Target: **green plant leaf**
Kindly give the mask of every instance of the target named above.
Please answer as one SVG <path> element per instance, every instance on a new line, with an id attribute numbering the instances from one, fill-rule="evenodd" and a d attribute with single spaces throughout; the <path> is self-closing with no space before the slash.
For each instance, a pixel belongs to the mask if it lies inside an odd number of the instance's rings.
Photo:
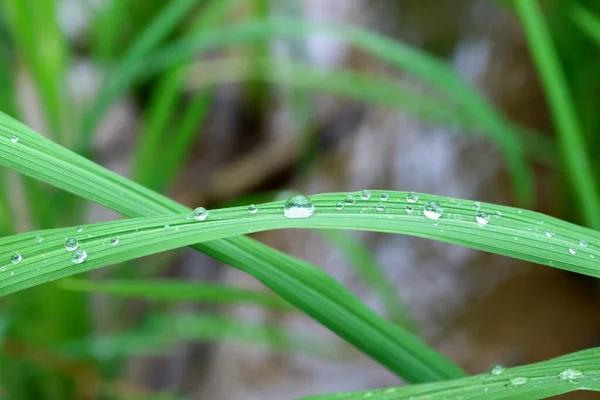
<path id="1" fill-rule="evenodd" d="M 237 237 L 223 240 L 213 240 L 205 244 L 197 244 L 192 247 L 253 276 L 287 301 L 306 313 L 359 349 L 408 381 L 419 382 L 462 376 L 463 372 L 451 362 L 399 327 L 388 322 L 376 314 L 330 276 L 320 269 L 246 237 Z M 188 208 L 117 175 L 37 134 L 28 127 L 0 112 L 0 164 L 108 207 L 124 215 L 136 217 L 190 212 Z M 9 138 L 15 134 L 21 139 L 16 143 L 12 143 Z M 81 266 L 91 265 L 91 259 Z"/>
<path id="2" fill-rule="evenodd" d="M 518 367 L 505 369 L 501 367 L 495 370 L 502 373 L 496 374 L 490 373 L 436 383 L 403 386 L 367 391 L 314 396 L 304 398 L 304 400 L 361 400 L 365 399 L 378 400 L 424 399 L 431 400 L 454 399 L 468 399 L 495 400 L 504 399 L 537 400 L 579 390 L 600 391 L 600 348 L 595 348 L 574 353 L 546 361 Z"/>
<path id="3" fill-rule="evenodd" d="M 63 289 L 99 294 L 106 294 L 118 297 L 174 302 L 192 301 L 221 304 L 252 305 L 278 310 L 293 311 L 293 307 L 279 298 L 271 294 L 254 290 L 233 287 L 226 285 L 213 283 L 170 280 L 151 280 L 147 281 L 135 280 L 107 280 L 95 281 L 79 279 L 68 279 L 59 281 L 59 286 Z"/>

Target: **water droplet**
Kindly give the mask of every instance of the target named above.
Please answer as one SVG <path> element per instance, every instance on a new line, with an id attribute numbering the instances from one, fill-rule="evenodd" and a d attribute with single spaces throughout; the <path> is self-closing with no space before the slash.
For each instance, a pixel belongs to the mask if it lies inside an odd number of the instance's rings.
<path id="1" fill-rule="evenodd" d="M 76 239 L 72 238 L 68 238 L 65 242 L 65 247 L 68 251 L 72 251 L 77 249 L 79 245 L 78 241 Z"/>
<path id="2" fill-rule="evenodd" d="M 11 136 L 10 140 L 12 143 L 16 143 L 20 140 L 19 139 L 17 136 L 13 135 L 14 136 Z"/>
<path id="3" fill-rule="evenodd" d="M 554 236 L 554 233 L 550 232 L 546 232 L 545 235 L 546 237 L 551 238 Z"/>
<path id="4" fill-rule="evenodd" d="M 542 225 L 545 223 L 543 222 L 545 221 L 541 220 L 540 219 L 539 224 L 543 224 Z"/>
<path id="5" fill-rule="evenodd" d="M 373 396 L 374 395 L 370 392 L 368 392 L 364 394 L 363 397 L 364 398 L 369 398 Z"/>
<path id="6" fill-rule="evenodd" d="M 254 204 L 252 204 L 248 206 L 248 212 L 252 214 L 256 214 L 258 211 L 258 207 Z"/>
<path id="7" fill-rule="evenodd" d="M 36 243 L 42 243 L 43 241 L 43 237 L 41 235 L 37 235 L 35 239 Z"/>
<path id="8" fill-rule="evenodd" d="M 568 249 L 568 250 L 571 255 L 576 255 L 577 253 L 576 249 L 572 247 Z"/>
<path id="9" fill-rule="evenodd" d="M 506 370 L 507 369 L 503 366 L 499 364 L 496 364 L 489 368 L 488 372 L 492 375 L 497 376 L 503 374 Z"/>
<path id="10" fill-rule="evenodd" d="M 208 215 L 208 211 L 203 207 L 199 207 L 195 209 L 194 209 L 193 213 L 194 219 L 198 220 L 199 221 L 203 221 L 207 219 Z"/>
<path id="11" fill-rule="evenodd" d="M 439 221 L 437 220 L 436 219 L 433 223 L 433 226 L 437 227 L 439 225 Z"/>
<path id="12" fill-rule="evenodd" d="M 430 219 L 436 220 L 441 217 L 443 213 L 443 209 L 442 208 L 437 202 L 433 201 L 425 204 L 423 211 L 425 216 Z"/>
<path id="13" fill-rule="evenodd" d="M 477 212 L 475 217 L 476 221 L 479 225 L 487 225 L 490 221 L 490 216 L 484 212 L 480 211 L 478 212 Z"/>
<path id="14" fill-rule="evenodd" d="M 479 201 L 475 201 L 473 206 L 474 210 L 479 211 L 481 207 L 481 203 Z"/>
<path id="15" fill-rule="evenodd" d="M 405 209 L 407 213 L 408 215 L 409 213 L 409 215 L 413 213 L 414 209 L 412 206 L 406 206 L 406 209 Z"/>
<path id="16" fill-rule="evenodd" d="M 389 197 L 387 193 L 382 193 L 380 196 L 380 200 L 383 201 L 387 201 Z"/>
<path id="17" fill-rule="evenodd" d="M 524 377 L 515 377 L 510 380 L 510 384 L 513 386 L 521 386 L 525 385 L 528 381 L 528 378 Z"/>
<path id="18" fill-rule="evenodd" d="M 520 208 L 518 211 L 519 214 L 522 214 L 522 210 Z"/>
<path id="19" fill-rule="evenodd" d="M 385 208 L 385 206 L 383 202 L 378 202 L 376 206 L 376 210 L 379 211 L 383 211 Z"/>
<path id="20" fill-rule="evenodd" d="M 500 211 L 496 211 L 494 214 L 494 217 L 498 219 L 501 218 L 502 214 Z"/>
<path id="21" fill-rule="evenodd" d="M 81 226 L 77 228 L 77 232 L 79 232 L 79 233 L 83 232 L 83 226 L 82 228 Z"/>
<path id="22" fill-rule="evenodd" d="M 583 247 L 587 247 L 587 242 L 584 240 L 580 240 L 579 243 L 580 246 Z"/>
<path id="23" fill-rule="evenodd" d="M 589 258 L 594 259 L 595 257 L 595 256 L 591 254 L 590 253 Z"/>
<path id="24" fill-rule="evenodd" d="M 13 271 L 11 271 L 10 276 L 14 276 L 15 272 Z"/>
<path id="25" fill-rule="evenodd" d="M 514 238 L 515 241 L 518 241 L 519 239 L 516 235 Z"/>
<path id="26" fill-rule="evenodd" d="M 419 197 L 417 193 L 413 191 L 412 191 L 408 193 L 406 197 L 407 202 L 411 203 L 415 203 L 418 201 Z"/>
<path id="27" fill-rule="evenodd" d="M 532 226 L 528 226 L 527 229 L 528 231 L 532 231 L 533 229 L 533 227 Z"/>
<path id="28" fill-rule="evenodd" d="M 560 372 L 559 377 L 562 380 L 571 380 L 578 379 L 584 376 L 584 375 L 580 370 L 572 368 L 568 368 Z"/>
<path id="29" fill-rule="evenodd" d="M 346 196 L 344 202 L 347 205 L 354 205 L 356 201 L 353 194 L 349 194 L 347 195 Z"/>
<path id="30" fill-rule="evenodd" d="M 117 238 L 111 238 L 110 240 L 110 244 L 113 245 L 117 245 L 119 243 L 119 239 Z"/>
<path id="31" fill-rule="evenodd" d="M 315 210 L 314 205 L 311 199 L 304 195 L 296 195 L 291 197 L 285 202 L 284 209 L 284 216 L 288 218 L 305 218 L 309 217 L 313 215 Z M 352 196 L 352 200 L 354 203 L 354 199 Z"/>
<path id="32" fill-rule="evenodd" d="M 15 253 L 11 256 L 10 260 L 13 264 L 17 264 L 21 262 L 22 261 L 22 257 L 19 253 Z"/>
<path id="33" fill-rule="evenodd" d="M 85 250 L 79 249 L 77 249 L 71 253 L 71 258 L 72 262 L 76 264 L 80 264 L 84 262 L 87 258 L 87 254 Z"/>
<path id="34" fill-rule="evenodd" d="M 164 230 L 169 230 L 170 229 L 170 225 L 169 224 L 165 224 L 167 225 L 164 225 Z"/>
<path id="35" fill-rule="evenodd" d="M 384 393 L 392 393 L 396 392 L 396 388 L 392 387 L 393 388 L 389 388 L 384 391 Z"/>
<path id="36" fill-rule="evenodd" d="M 0 266 L 0 271 L 4 272 L 5 270 L 6 272 L 7 268 L 6 266 L 2 266 L 1 268 Z"/>
<path id="37" fill-rule="evenodd" d="M 340 211 L 344 209 L 344 203 L 342 201 L 338 201 L 335 206 L 336 210 Z"/>
<path id="38" fill-rule="evenodd" d="M 185 216 L 186 220 L 191 220 L 191 215 L 190 214 L 186 214 Z"/>
<path id="39" fill-rule="evenodd" d="M 371 198 L 371 194 L 369 190 L 362 190 L 360 194 L 361 199 L 364 200 L 369 200 Z"/>

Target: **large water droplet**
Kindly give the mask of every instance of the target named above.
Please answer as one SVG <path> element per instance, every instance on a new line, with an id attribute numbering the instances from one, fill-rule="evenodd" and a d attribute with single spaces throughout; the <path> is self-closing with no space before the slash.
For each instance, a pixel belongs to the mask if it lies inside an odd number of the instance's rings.
<path id="1" fill-rule="evenodd" d="M 284 206 L 284 216 L 288 218 L 305 218 L 309 217 L 313 215 L 315 210 L 314 205 L 312 201 L 308 196 L 302 195 L 296 195 L 289 198 L 286 202 Z"/>
<path id="2" fill-rule="evenodd" d="M 385 206 L 383 202 L 378 202 L 376 206 L 376 210 L 379 211 L 383 211 L 385 208 Z"/>
<path id="3" fill-rule="evenodd" d="M 546 237 L 551 238 L 554 236 L 554 233 L 550 232 L 546 232 L 545 235 Z"/>
<path id="4" fill-rule="evenodd" d="M 117 245 L 119 243 L 119 239 L 117 238 L 111 238 L 110 240 L 110 244 L 113 245 Z"/>
<path id="5" fill-rule="evenodd" d="M 559 373 L 559 378 L 562 380 L 572 380 L 580 378 L 584 375 L 580 370 L 572 368 L 569 368 L 564 370 Z"/>
<path id="6" fill-rule="evenodd" d="M 412 206 L 406 206 L 406 209 L 405 209 L 407 213 L 408 215 L 409 213 L 409 215 L 413 213 L 414 209 Z"/>
<path id="7" fill-rule="evenodd" d="M 42 243 L 43 241 L 43 237 L 41 235 L 37 235 L 35 239 L 36 243 Z"/>
<path id="8" fill-rule="evenodd" d="M 439 219 L 443 213 L 443 209 L 442 208 L 437 202 L 433 201 L 425 204 L 423 211 L 424 214 L 427 218 L 435 220 Z"/>
<path id="9" fill-rule="evenodd" d="M 350 194 L 346 195 L 344 202 L 347 205 L 354 205 L 356 201 L 354 196 L 353 194 Z"/>
<path id="10" fill-rule="evenodd" d="M 256 214 L 258 211 L 258 207 L 254 204 L 252 204 L 248 206 L 248 212 L 252 214 Z"/>
<path id="11" fill-rule="evenodd" d="M 14 136 L 11 136 L 10 140 L 12 143 L 16 143 L 20 140 L 19 139 L 17 136 L 13 135 Z"/>
<path id="12" fill-rule="evenodd" d="M 571 255 L 575 255 L 577 254 L 577 250 L 574 248 L 572 247 L 568 249 L 568 250 Z"/>
<path id="13" fill-rule="evenodd" d="M 364 200 L 369 200 L 371 198 L 371 194 L 369 190 L 362 190 L 360 194 L 361 199 Z"/>
<path id="14" fill-rule="evenodd" d="M 72 238 L 68 238 L 65 242 L 65 247 L 68 251 L 72 251 L 77 249 L 79 245 L 78 241 L 76 239 Z"/>
<path id="15" fill-rule="evenodd" d="M 488 370 L 491 375 L 493 375 L 497 376 L 503 374 L 506 370 L 507 369 L 503 366 L 499 364 L 496 364 L 491 367 Z"/>
<path id="16" fill-rule="evenodd" d="M 338 201 L 335 206 L 336 210 L 340 211 L 344 209 L 344 203 L 342 201 Z"/>
<path id="17" fill-rule="evenodd" d="M 475 217 L 476 221 L 479 225 L 487 225 L 490 221 L 490 216 L 484 212 L 480 211 L 478 212 L 477 212 Z"/>
<path id="18" fill-rule="evenodd" d="M 208 211 L 203 207 L 199 207 L 195 209 L 194 209 L 193 213 L 194 219 L 198 220 L 199 221 L 203 221 L 207 219 L 208 215 Z"/>
<path id="19" fill-rule="evenodd" d="M 510 384 L 513 386 L 521 386 L 525 385 L 528 381 L 528 378 L 524 377 L 515 377 L 510 380 Z"/>
<path id="20" fill-rule="evenodd" d="M 72 262 L 76 264 L 80 264 L 84 262 L 87 258 L 87 254 L 85 250 L 79 249 L 77 249 L 71 253 L 71 258 Z"/>
<path id="21" fill-rule="evenodd" d="M 407 202 L 411 203 L 415 203 L 418 201 L 419 197 L 417 193 L 413 191 L 412 191 L 408 193 L 406 197 Z"/>
<path id="22" fill-rule="evenodd" d="M 587 247 L 587 242 L 584 240 L 580 240 L 579 243 L 579 245 L 583 247 Z"/>
<path id="23" fill-rule="evenodd" d="M 14 253 L 10 258 L 10 260 L 13 264 L 17 264 L 21 262 L 22 260 L 22 256 L 18 253 Z"/>
<path id="24" fill-rule="evenodd" d="M 380 196 L 380 200 L 383 201 L 387 201 L 389 197 L 387 193 L 382 193 Z"/>

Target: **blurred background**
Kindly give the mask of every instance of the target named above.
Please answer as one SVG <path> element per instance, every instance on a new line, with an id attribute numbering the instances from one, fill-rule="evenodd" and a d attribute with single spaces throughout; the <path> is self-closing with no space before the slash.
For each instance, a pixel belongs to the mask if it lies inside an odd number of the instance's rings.
<path id="1" fill-rule="evenodd" d="M 570 179 L 527 41 L 509 1 L 477 0 L 2 0 L 0 7 L 0 109 L 62 145 L 190 207 L 214 208 L 286 198 L 290 190 L 311 193 L 373 189 L 408 190 L 530 208 L 588 226 Z M 33 288 L 0 299 L 0 399 L 285 399 L 312 394 L 373 388 L 402 383 L 396 377 L 296 310 L 256 305 L 228 306 L 216 302 L 170 301 L 137 294 L 106 294 L 106 283 L 214 282 L 261 296 L 270 293 L 252 278 L 187 248 L 95 271 L 86 276 Z M 288 230 L 254 235 L 258 240 L 322 267 L 378 312 L 410 329 L 471 373 L 482 373 L 495 363 L 511 366 L 538 361 L 600 344 L 599 291 L 594 279 L 437 242 L 396 235 Z M 592 0 L 540 0 L 575 104 L 593 169 L 600 173 L 599 143 L 600 35 L 593 28 L 600 19 L 600 3 Z M 0 235 L 117 219 L 119 215 L 4 169 L 0 173 Z M 560 398 L 594 398 L 580 394 Z"/>

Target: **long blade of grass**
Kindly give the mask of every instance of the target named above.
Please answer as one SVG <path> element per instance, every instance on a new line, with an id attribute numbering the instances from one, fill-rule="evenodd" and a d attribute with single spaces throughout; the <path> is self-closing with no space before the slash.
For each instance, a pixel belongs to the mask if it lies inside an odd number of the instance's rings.
<path id="1" fill-rule="evenodd" d="M 426 399 L 431 400 L 453 399 L 488 400 L 513 399 L 526 400 L 538 400 L 578 390 L 600 391 L 600 347 L 581 351 L 546 361 L 508 369 L 497 369 L 498 374 L 484 374 L 444 382 L 396 387 L 367 391 L 314 396 L 303 398 L 307 400 L 355 400 L 368 398 L 374 400 Z"/>
<path id="2" fill-rule="evenodd" d="M 287 301 L 300 309 L 365 353 L 410 382 L 421 382 L 461 376 L 465 374 L 458 367 L 407 332 L 381 318 L 321 269 L 245 237 L 237 237 L 224 240 L 214 240 L 205 244 L 197 244 L 192 247 L 253 276 Z M 188 212 L 188 208 L 119 176 L 39 135 L 14 119 L 0 113 L 0 165 L 5 165 L 55 186 L 106 206 L 125 215 L 136 217 Z M 8 139 L 17 134 L 20 138 L 17 147 Z"/>
<path id="3" fill-rule="evenodd" d="M 587 9 L 583 7 L 577 3 L 572 3 L 572 11 L 570 16 L 573 22 L 595 43 L 600 47 L 600 17 L 599 17 Z"/>
<path id="4" fill-rule="evenodd" d="M 537 0 L 515 0 L 515 9 L 523 24 L 532 54 L 543 84 L 557 129 L 560 146 L 567 170 L 567 174 L 580 202 L 582 216 L 589 226 L 600 230 L 600 198 L 596 179 L 586 151 L 585 140 L 571 95 L 546 23 Z"/>
<path id="5" fill-rule="evenodd" d="M 274 295 L 254 290 L 239 288 L 221 284 L 201 282 L 196 282 L 169 280 L 152 280 L 148 281 L 134 280 L 124 280 L 94 281 L 79 279 L 68 279 L 59 282 L 59 287 L 63 289 L 96 294 L 106 294 L 117 297 L 173 302 L 193 301 L 219 304 L 254 305 L 277 310 L 293 311 L 292 306 Z"/>
<path id="6" fill-rule="evenodd" d="M 346 197 L 345 193 L 320 194 L 312 196 L 315 212 L 310 218 L 288 218 L 283 214 L 283 201 L 261 204 L 257 214 L 249 213 L 246 206 L 211 210 L 207 220 L 200 222 L 183 214 L 171 214 L 155 217 L 136 218 L 83 226 L 84 230 L 80 233 L 73 227 L 30 232 L 0 239 L 0 260 L 7 262 L 7 272 L 0 275 L 0 295 L 92 269 L 198 243 L 267 230 L 290 228 L 347 229 L 411 235 L 451 243 L 534 262 L 594 277 L 600 277 L 600 236 L 599 232 L 535 212 L 479 202 L 480 211 L 475 211 L 476 202 L 424 194 L 420 195 L 419 204 L 406 201 L 407 192 L 372 191 L 374 197 L 386 193 L 389 197 L 383 211 L 378 211 L 373 200 L 356 200 L 356 204 L 337 211 L 336 204 Z M 64 245 L 67 237 L 76 239 L 89 256 L 83 264 L 74 264 Z M 442 207 L 444 213 L 436 222 L 424 215 L 429 202 L 435 202 Z M 16 264 L 8 264 L 11 257 L 17 251 L 24 260 Z M 120 240 L 116 246 L 109 243 L 112 238 Z M 43 237 L 43 243 L 37 243 L 35 239 L 38 235 Z M 490 217 L 496 212 L 501 212 L 501 218 Z M 405 207 L 413 207 L 413 212 L 407 212 Z"/>
<path id="7" fill-rule="evenodd" d="M 399 297 L 394 286 L 385 275 L 381 267 L 376 260 L 367 247 L 359 241 L 343 232 L 334 230 L 321 230 L 320 235 L 328 241 L 342 253 L 350 264 L 354 267 L 358 274 L 368 287 L 370 287 L 380 298 L 386 310 L 386 314 L 393 322 L 402 326 L 412 332 L 418 332 L 416 324 L 412 318 L 405 304 Z"/>

